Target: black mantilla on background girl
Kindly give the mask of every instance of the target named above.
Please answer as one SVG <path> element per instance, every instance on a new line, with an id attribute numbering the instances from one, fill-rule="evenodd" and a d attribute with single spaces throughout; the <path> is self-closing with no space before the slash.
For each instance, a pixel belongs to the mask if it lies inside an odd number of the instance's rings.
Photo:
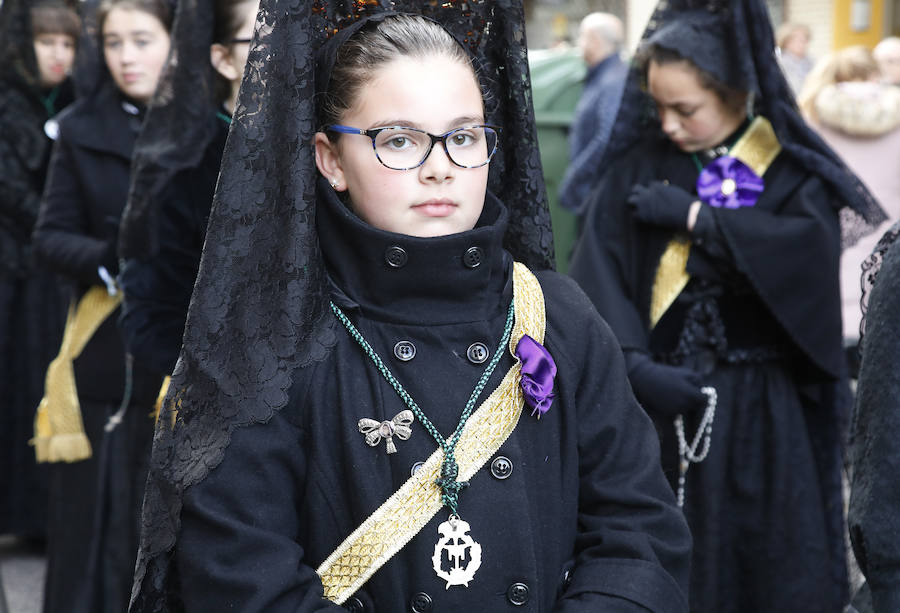
<path id="1" fill-rule="evenodd" d="M 585 230 L 572 262 L 571 272 L 610 324 L 623 347 L 636 396 L 659 425 L 665 467 L 682 501 L 694 538 L 690 608 L 696 612 L 840 611 L 847 597 L 840 481 L 842 428 L 846 421 L 838 268 L 843 233 L 846 242 L 878 225 L 885 216 L 864 187 L 802 120 L 774 56 L 771 26 L 763 1 L 733 0 L 711 3 L 669 2 L 660 5 L 650 22 L 640 52 L 643 60 L 633 67 L 608 151 L 609 168 L 596 192 Z"/>
<path id="2" fill-rule="evenodd" d="M 41 541 L 46 535 L 47 511 L 47 473 L 36 466 L 33 450 L 26 443 L 31 439 L 34 410 L 42 396 L 45 370 L 59 345 L 65 316 L 65 303 L 56 277 L 36 266 L 32 253 L 31 234 L 36 221 L 55 132 L 51 119 L 74 98 L 68 77 L 73 64 L 81 25 L 76 11 L 60 1 L 33 2 L 7 0 L 0 10 L 0 365 L 0 515 L 0 534 L 13 534 Z"/>
<path id="3" fill-rule="evenodd" d="M 118 251 L 125 261 L 118 279 L 125 295 L 119 323 L 128 349 L 137 361 L 166 376 L 172 372 L 181 347 L 185 319 L 199 264 L 215 187 L 258 8 L 258 0 L 186 0 L 179 3 L 173 30 L 173 51 L 135 147 L 132 169 L 129 204 L 123 214 Z"/>
<path id="4" fill-rule="evenodd" d="M 689 536 L 659 467 L 653 428 L 630 394 L 619 349 L 583 295 L 566 279 L 550 271 L 550 233 L 530 108 L 521 4 L 453 4 L 423 10 L 428 18 L 395 15 L 373 5 L 276 5 L 264 0 L 224 160 L 182 351 L 158 426 L 131 611 L 341 611 L 339 604 L 356 611 L 496 610 L 525 603 L 540 611 L 685 611 Z M 458 39 L 473 51 L 485 89 L 479 88 L 469 55 Z"/>

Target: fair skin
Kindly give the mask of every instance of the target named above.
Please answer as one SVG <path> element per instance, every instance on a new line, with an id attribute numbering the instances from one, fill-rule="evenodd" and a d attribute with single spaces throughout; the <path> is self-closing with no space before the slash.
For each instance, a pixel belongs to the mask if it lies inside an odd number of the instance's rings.
<path id="1" fill-rule="evenodd" d="M 170 37 L 161 21 L 149 13 L 126 7 L 117 7 L 110 10 L 103 24 L 102 39 L 106 64 L 117 87 L 126 96 L 137 103 L 146 104 L 152 97 L 169 51 Z"/>
<path id="2" fill-rule="evenodd" d="M 236 104 L 242 78 L 249 54 L 249 43 L 243 42 L 238 42 L 225 45 L 218 43 L 211 44 L 210 53 L 211 63 L 218 72 L 231 83 L 230 98 L 224 102 L 225 108 L 232 114 Z M 256 0 L 252 0 L 235 9 L 244 13 L 244 20 L 240 28 L 233 34 L 233 38 L 242 40 L 252 38 L 259 2 Z"/>
<path id="3" fill-rule="evenodd" d="M 806 56 L 808 47 L 810 40 L 808 33 L 802 29 L 797 29 L 788 37 L 784 44 L 783 51 L 802 58 Z"/>
<path id="4" fill-rule="evenodd" d="M 367 223 L 382 230 L 419 237 L 435 237 L 467 231 L 474 227 L 483 209 L 488 177 L 488 164 L 477 168 L 461 168 L 450 161 L 440 144 L 435 145 L 425 162 L 417 168 L 403 171 L 393 170 L 382 165 L 374 155 L 371 139 L 358 135 L 341 135 L 337 143 L 331 143 L 325 133 L 320 132 L 315 135 L 316 160 L 319 170 L 332 184 L 337 191 L 348 191 L 353 210 Z M 374 70 L 371 79 L 361 90 L 357 103 L 340 118 L 340 124 L 366 129 L 398 125 L 415 127 L 438 135 L 455 128 L 484 123 L 483 101 L 479 87 L 471 68 L 444 56 L 431 56 L 424 59 L 399 58 Z"/>
<path id="5" fill-rule="evenodd" d="M 41 33 L 34 38 L 34 49 L 37 62 L 41 86 L 48 89 L 56 86 L 63 82 L 71 70 L 75 58 L 76 42 L 73 37 L 66 34 L 56 33 Z"/>
<path id="6" fill-rule="evenodd" d="M 651 60 L 648 70 L 647 80 L 649 92 L 656 103 L 662 129 L 669 139 L 685 152 L 696 152 L 717 146 L 736 130 L 746 118 L 746 112 L 743 105 L 738 109 L 727 106 L 714 91 L 704 88 L 695 69 L 686 61 L 668 62 L 661 65 Z"/>
<path id="7" fill-rule="evenodd" d="M 883 80 L 889 84 L 896 85 L 900 85 L 900 37 L 890 37 L 879 43 L 874 49 L 873 54 L 879 65 Z"/>

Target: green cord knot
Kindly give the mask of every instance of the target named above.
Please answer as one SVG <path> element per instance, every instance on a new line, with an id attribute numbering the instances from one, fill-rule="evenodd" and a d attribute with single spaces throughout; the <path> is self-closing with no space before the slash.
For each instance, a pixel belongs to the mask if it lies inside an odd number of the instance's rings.
<path id="1" fill-rule="evenodd" d="M 442 492 L 441 498 L 444 505 L 450 509 L 452 514 L 457 514 L 458 498 L 459 492 L 470 484 L 468 481 L 457 481 L 459 470 L 458 464 L 452 455 L 446 454 L 441 469 L 441 478 L 436 480 L 436 484 L 441 488 Z"/>

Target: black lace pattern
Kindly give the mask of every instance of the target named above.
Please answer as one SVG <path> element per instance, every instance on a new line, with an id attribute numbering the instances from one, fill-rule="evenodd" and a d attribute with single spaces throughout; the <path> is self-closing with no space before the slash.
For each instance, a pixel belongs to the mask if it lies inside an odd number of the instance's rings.
<path id="1" fill-rule="evenodd" d="M 183 346 L 159 420 L 145 499 L 141 548 L 137 564 L 131 612 L 181 612 L 176 575 L 170 572 L 171 552 L 177 541 L 183 492 L 220 463 L 235 428 L 263 422 L 286 405 L 295 371 L 326 358 L 336 341 L 335 322 L 328 307 L 326 277 L 315 228 L 316 172 L 312 139 L 315 129 L 315 51 L 342 27 L 372 13 L 388 10 L 425 14 L 466 42 L 481 61 L 492 107 L 489 120 L 503 126 L 501 152 L 492 160 L 489 190 L 503 195 L 511 216 L 505 243 L 516 259 L 537 270 L 552 267 L 552 235 L 538 150 L 530 91 L 522 4 L 509 1 L 381 2 L 286 0 L 262 0 L 210 218 L 200 269 L 188 315 Z"/>
<path id="2" fill-rule="evenodd" d="M 861 348 L 866 328 L 869 301 L 886 254 L 894 244 L 900 236 L 900 222 L 897 222 L 884 233 L 869 256 L 862 263 L 862 272 L 860 281 L 862 290 L 860 304 L 862 315 L 859 332 L 860 344 Z"/>
<path id="3" fill-rule="evenodd" d="M 718 42 L 716 51 L 705 48 L 697 41 L 683 40 L 678 43 L 678 52 L 687 57 L 698 57 L 712 53 L 725 57 L 733 64 L 723 74 L 741 75 L 743 82 L 735 85 L 751 93 L 754 112 L 770 120 L 785 153 L 793 157 L 805 168 L 833 188 L 840 213 L 843 246 L 847 247 L 873 231 L 888 218 L 875 199 L 864 185 L 843 162 L 802 119 L 790 89 L 775 56 L 775 41 L 764 0 L 661 0 L 650 19 L 642 39 L 646 41 L 667 24 L 689 11 L 704 11 L 718 16 L 726 39 Z M 618 115 L 600 169 L 607 168 L 645 135 L 661 133 L 655 105 L 647 92 L 640 66 L 633 64 L 630 69 Z"/>

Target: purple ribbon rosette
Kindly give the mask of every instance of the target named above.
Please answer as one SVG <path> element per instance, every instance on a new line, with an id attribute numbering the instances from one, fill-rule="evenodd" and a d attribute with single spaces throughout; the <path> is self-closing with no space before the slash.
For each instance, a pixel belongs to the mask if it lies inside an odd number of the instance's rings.
<path id="1" fill-rule="evenodd" d="M 532 408 L 532 417 L 536 414 L 538 418 L 549 410 L 552 401 L 555 396 L 553 392 L 554 381 L 557 370 L 555 362 L 545 347 L 527 335 L 523 335 L 516 346 L 515 353 L 521 362 L 521 380 L 520 384 L 524 393 L 526 404 Z"/>
<path id="2" fill-rule="evenodd" d="M 715 159 L 702 169 L 696 183 L 697 193 L 701 200 L 710 206 L 731 209 L 755 205 L 764 188 L 764 181 L 749 167 L 739 159 L 726 155 Z"/>

